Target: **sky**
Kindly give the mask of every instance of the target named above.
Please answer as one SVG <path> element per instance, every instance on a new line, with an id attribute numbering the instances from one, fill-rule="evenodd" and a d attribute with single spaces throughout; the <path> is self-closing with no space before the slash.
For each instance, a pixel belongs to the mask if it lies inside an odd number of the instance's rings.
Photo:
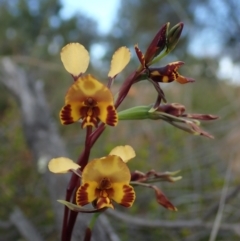
<path id="1" fill-rule="evenodd" d="M 116 14 L 119 6 L 120 4 L 120 0 L 66 0 L 61 0 L 63 7 L 61 14 L 64 18 L 67 18 L 78 12 L 80 12 L 84 13 L 84 15 L 91 17 L 97 21 L 99 26 L 99 31 L 102 33 L 107 33 L 110 29 L 115 19 Z"/>
<path id="2" fill-rule="evenodd" d="M 116 19 L 115 17 L 119 8 L 121 0 L 65 0 L 61 0 L 63 7 L 61 14 L 63 18 L 67 18 L 72 16 L 74 14 L 80 12 L 84 13 L 84 15 L 91 17 L 97 21 L 99 28 L 98 28 L 100 33 L 104 34 L 108 32 Z M 234 66 L 230 58 L 221 58 L 219 64 L 218 77 L 228 78 L 233 84 L 236 84 L 235 76 L 240 73 L 240 69 L 238 66 Z M 104 50 L 101 45 L 96 44 L 92 49 L 92 53 L 98 53 L 97 55 L 99 59 L 104 55 Z M 190 45 L 190 50 L 194 55 L 194 53 L 201 57 L 201 52 L 196 51 L 203 48 L 195 47 L 202 44 L 194 40 L 194 49 Z M 215 43 L 214 47 L 212 46 L 209 50 L 208 55 L 215 55 L 215 52 L 219 51 Z M 240 80 L 237 80 L 238 85 Z M 225 67 L 228 66 L 228 68 Z"/>
<path id="3" fill-rule="evenodd" d="M 84 13 L 84 15 L 92 18 L 97 21 L 99 33 L 105 34 L 109 32 L 116 18 L 117 12 L 120 5 L 120 0 L 65 0 L 61 0 L 63 7 L 61 11 L 61 16 L 64 18 L 68 18 L 77 13 Z M 99 60 L 104 56 L 106 49 L 102 46 L 98 44 L 92 45 L 90 50 L 91 56 L 95 62 Z"/>

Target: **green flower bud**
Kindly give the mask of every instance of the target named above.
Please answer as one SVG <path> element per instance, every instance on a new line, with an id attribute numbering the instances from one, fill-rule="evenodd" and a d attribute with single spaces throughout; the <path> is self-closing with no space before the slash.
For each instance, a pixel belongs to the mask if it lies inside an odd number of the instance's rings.
<path id="1" fill-rule="evenodd" d="M 184 23 L 180 22 L 170 29 L 167 35 L 167 53 L 171 52 L 174 49 L 178 42 L 181 35 L 181 33 L 183 28 L 183 24 Z"/>
<path id="2" fill-rule="evenodd" d="M 121 120 L 137 120 L 148 119 L 149 117 L 149 109 L 152 107 L 146 106 L 137 106 L 132 108 L 131 108 L 118 112 L 118 119 Z"/>
<path id="3" fill-rule="evenodd" d="M 150 62 L 148 66 L 152 65 L 152 64 L 156 63 L 167 55 L 174 49 L 178 42 L 179 38 L 180 38 L 183 27 L 184 26 L 182 22 L 181 22 L 177 24 L 169 30 L 169 24 L 166 28 L 167 32 L 166 33 L 166 38 L 165 47 L 163 51 L 157 56 L 156 54 L 155 57 L 151 62 Z"/>

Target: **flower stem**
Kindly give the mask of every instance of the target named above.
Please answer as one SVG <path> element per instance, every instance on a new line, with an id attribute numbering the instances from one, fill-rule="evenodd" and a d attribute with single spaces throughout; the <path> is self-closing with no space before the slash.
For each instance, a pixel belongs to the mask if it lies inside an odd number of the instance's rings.
<path id="1" fill-rule="evenodd" d="M 70 210 L 65 206 L 63 222 L 62 233 L 62 241 L 70 241 L 71 239 L 72 232 L 78 213 Z M 85 140 L 85 147 L 83 151 L 78 159 L 77 163 L 81 166 L 81 170 L 83 170 L 87 163 L 89 158 L 91 148 L 90 137 L 90 136 L 92 132 L 92 127 L 88 125 Z M 78 180 L 79 182 L 79 177 L 74 173 L 73 173 L 69 182 L 69 184 L 66 192 L 66 196 L 65 200 L 70 202 L 71 197 L 75 198 L 75 193 L 79 185 Z"/>

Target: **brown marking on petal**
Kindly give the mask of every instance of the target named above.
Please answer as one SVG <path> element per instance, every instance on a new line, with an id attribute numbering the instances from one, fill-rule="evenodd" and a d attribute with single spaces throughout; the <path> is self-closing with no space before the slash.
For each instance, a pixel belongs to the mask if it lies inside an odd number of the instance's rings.
<path id="1" fill-rule="evenodd" d="M 110 125 L 111 126 L 116 126 L 118 121 L 118 118 L 117 113 L 114 107 L 115 106 L 108 106 L 107 109 L 107 113 L 106 124 Z"/>
<path id="2" fill-rule="evenodd" d="M 61 111 L 60 113 L 60 117 L 62 124 L 67 125 L 73 123 L 74 121 L 71 115 L 71 110 L 72 112 L 71 105 L 67 104 L 69 105 L 64 106 Z"/>
<path id="3" fill-rule="evenodd" d="M 109 196 L 107 190 L 101 190 L 99 193 L 100 197 L 104 197 L 105 198 Z"/>
<path id="4" fill-rule="evenodd" d="M 97 106 L 93 107 L 83 106 L 80 111 L 83 121 L 82 126 L 83 128 L 90 125 L 96 127 L 97 127 L 100 120 L 98 116 L 99 116 L 100 112 L 99 107 Z"/>
<path id="5" fill-rule="evenodd" d="M 86 191 L 89 186 L 88 182 L 87 184 L 86 182 L 85 184 L 79 187 L 76 193 L 76 201 L 77 205 L 82 206 L 83 206 L 89 203 L 88 199 L 88 195 L 87 191 Z"/>
<path id="6" fill-rule="evenodd" d="M 89 107 L 85 106 L 83 106 L 80 110 L 80 112 L 81 116 L 86 117 L 89 109 Z"/>
<path id="7" fill-rule="evenodd" d="M 135 51 L 140 62 L 143 67 L 145 67 L 145 58 L 143 54 L 140 49 L 139 49 L 137 45 L 134 46 L 135 50 Z"/>
<path id="8" fill-rule="evenodd" d="M 114 192 L 114 189 L 112 188 L 110 188 L 106 190 L 108 194 L 109 197 L 112 197 Z"/>
<path id="9" fill-rule="evenodd" d="M 132 204 L 135 199 L 135 194 L 132 187 L 127 185 L 124 185 L 123 188 L 124 195 L 122 199 L 120 204 L 123 206 L 128 207 L 132 206 Z"/>
<path id="10" fill-rule="evenodd" d="M 110 179 L 108 178 L 104 178 L 106 177 L 102 178 L 102 180 L 101 180 L 98 188 L 102 190 L 104 189 L 108 189 L 111 188 L 112 185 Z"/>
<path id="11" fill-rule="evenodd" d="M 178 72 L 174 70 L 170 76 L 170 79 L 177 80 L 177 79 L 179 75 L 179 73 Z"/>
<path id="12" fill-rule="evenodd" d="M 154 76 L 150 75 L 150 77 L 153 81 L 158 82 L 168 83 L 174 81 L 174 80 L 169 78 L 168 76 L 164 75 L 152 75 Z"/>
<path id="13" fill-rule="evenodd" d="M 112 204 L 112 202 L 110 198 L 112 195 L 114 191 L 113 190 L 111 187 L 112 184 L 108 178 L 103 178 L 100 183 L 98 188 L 95 191 L 97 197 L 98 197 L 95 203 L 96 206 L 99 210 L 99 208 L 108 207 L 114 208 Z"/>
<path id="14" fill-rule="evenodd" d="M 180 61 L 175 61 L 177 62 L 173 62 L 163 67 L 157 68 L 149 68 L 150 73 L 149 77 L 154 81 L 159 82 L 163 82 L 167 83 L 178 80 L 180 77 L 179 73 L 177 71 L 184 63 Z"/>
<path id="15" fill-rule="evenodd" d="M 97 101 L 95 101 L 92 97 L 88 97 L 84 102 L 85 107 L 84 105 L 80 110 L 80 113 L 82 117 L 83 121 L 82 126 L 82 128 L 86 128 L 85 127 L 90 125 L 91 126 L 97 127 L 100 120 L 98 117 L 100 113 L 99 107 L 97 105 Z"/>

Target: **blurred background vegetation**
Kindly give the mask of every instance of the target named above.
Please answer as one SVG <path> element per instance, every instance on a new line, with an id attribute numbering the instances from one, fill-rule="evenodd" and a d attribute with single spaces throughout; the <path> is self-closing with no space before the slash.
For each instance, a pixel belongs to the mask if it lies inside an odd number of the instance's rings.
<path id="1" fill-rule="evenodd" d="M 160 121 L 123 121 L 115 128 L 108 128 L 93 148 L 92 157 L 105 156 L 115 145 L 132 144 L 138 156 L 130 164 L 131 170 L 147 171 L 153 169 L 160 171 L 172 171 L 181 170 L 182 180 L 175 183 L 161 183 L 160 188 L 180 211 L 171 212 L 158 205 L 151 190 L 137 189 L 137 200 L 132 209 L 126 210 L 117 207 L 116 213 L 109 216 L 114 229 L 122 240 L 169 240 L 174 241 L 239 240 L 240 233 L 235 227 L 240 225 L 240 177 L 240 153 L 239 148 L 240 132 L 239 128 L 240 120 L 239 110 L 240 106 L 240 70 L 240 3 L 236 0 L 170 0 L 166 1 L 150 0 L 146 1 L 136 0 L 121 1 L 115 21 L 110 32 L 105 34 L 98 32 L 98 22 L 81 12 L 67 19 L 62 19 L 60 13 L 62 6 L 58 0 L 0 0 L 0 58 L 7 56 L 27 72 L 30 79 L 42 81 L 53 119 L 57 122 L 60 133 L 67 146 L 70 158 L 77 159 L 84 142 L 84 132 L 75 124 L 68 126 L 60 126 L 58 115 L 64 99 L 64 95 L 72 80 L 62 66 L 59 56 L 60 48 L 71 41 L 81 42 L 91 53 L 92 59 L 88 72 L 93 74 L 105 82 L 112 53 L 119 47 L 124 45 L 133 50 L 134 44 L 138 43 L 139 47 L 144 51 L 159 28 L 166 22 L 170 22 L 172 26 L 180 21 L 184 22 L 185 26 L 180 42 L 174 51 L 159 64 L 163 65 L 172 61 L 180 60 L 185 62 L 179 73 L 196 79 L 196 83 L 185 85 L 174 83 L 162 85 L 168 101 L 184 104 L 188 113 L 207 113 L 221 116 L 220 120 L 202 125 L 205 129 L 215 136 L 214 140 L 193 136 Z M 54 214 L 51 208 L 49 195 L 42 179 L 42 174 L 33 162 L 34 158 L 24 136 L 19 107 L 11 93 L 0 82 L 0 193 L 0 241 L 25 240 L 11 223 L 9 217 L 15 206 L 19 207 L 47 241 L 57 240 L 54 225 Z M 143 82 L 133 87 L 120 109 L 154 102 L 156 94 L 150 84 Z M 132 61 L 124 72 L 117 79 L 114 89 L 115 93 L 125 77 L 138 66 L 137 59 L 132 50 Z M 137 219 L 121 221 L 117 215 L 121 211 Z M 96 46 L 103 46 L 104 52 L 100 59 L 97 55 Z M 149 220 L 162 221 L 165 225 L 154 223 L 147 225 Z M 196 219 L 202 220 L 205 225 L 193 225 Z M 140 224 L 135 220 L 145 220 L 146 226 Z M 85 3 L 79 0 L 79 5 Z"/>

